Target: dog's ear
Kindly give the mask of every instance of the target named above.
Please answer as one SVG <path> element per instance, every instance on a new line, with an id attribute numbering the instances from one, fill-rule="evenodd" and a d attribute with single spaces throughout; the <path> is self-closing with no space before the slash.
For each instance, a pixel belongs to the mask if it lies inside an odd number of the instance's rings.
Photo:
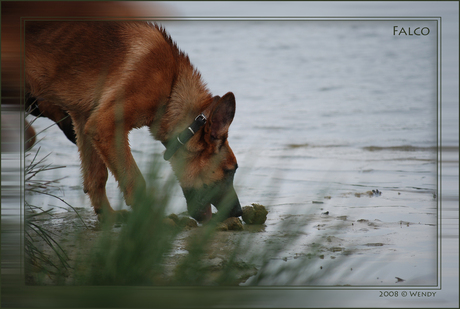
<path id="1" fill-rule="evenodd" d="M 221 97 L 216 95 L 216 96 L 213 97 L 213 100 L 211 104 L 211 108 L 214 108 L 217 104 L 217 103 L 221 98 Z"/>
<path id="2" fill-rule="evenodd" d="M 231 124 L 235 114 L 235 110 L 236 106 L 234 94 L 229 92 L 221 98 L 215 104 L 210 117 L 211 136 L 215 139 L 219 139 L 226 138 L 230 124 Z M 214 101 L 215 100 L 220 97 L 214 97 Z"/>

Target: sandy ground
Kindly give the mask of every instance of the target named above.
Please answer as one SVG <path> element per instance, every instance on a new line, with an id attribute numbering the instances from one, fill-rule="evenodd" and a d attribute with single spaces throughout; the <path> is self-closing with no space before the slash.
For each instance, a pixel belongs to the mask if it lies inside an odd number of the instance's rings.
<path id="1" fill-rule="evenodd" d="M 85 208 L 80 208 L 75 211 L 57 213 L 50 216 L 45 215 L 42 219 L 32 221 L 45 229 L 66 253 L 70 267 L 64 274 L 65 278 L 64 282 L 58 282 L 56 276 L 49 273 L 44 276 L 37 267 L 30 268 L 26 275 L 28 284 L 43 284 L 47 285 L 62 284 L 73 284 L 75 271 L 74 262 L 84 260 L 90 256 L 92 249 L 99 245 L 98 240 L 102 237 L 104 232 L 101 224 L 92 211 Z M 208 275 L 205 284 L 215 285 L 214 280 L 220 275 L 227 263 L 238 241 L 242 235 L 250 233 L 259 233 L 264 231 L 264 225 L 245 225 L 245 230 L 229 230 L 221 231 L 223 226 L 219 225 L 203 257 L 203 267 Z M 161 282 L 167 284 L 170 277 L 174 276 L 175 269 L 190 251 L 190 240 L 203 230 L 203 226 L 197 226 L 194 220 L 182 215 L 181 218 L 186 218 L 192 223 L 182 229 L 177 236 L 171 251 L 164 260 Z M 243 259 L 237 258 L 232 265 L 233 273 L 237 280 L 231 284 L 239 284 L 244 282 L 250 277 L 257 273 L 257 267 Z M 53 263 L 59 265 L 58 258 L 46 241 L 32 233 L 34 245 L 48 255 Z M 124 225 L 116 223 L 110 232 L 113 239 L 117 239 Z"/>
<path id="2" fill-rule="evenodd" d="M 358 194 L 344 194 L 337 198 L 326 197 L 322 200 L 312 201 L 310 214 L 296 213 L 293 207 L 286 213 L 287 205 L 280 206 L 274 205 L 267 207 L 269 214 L 266 222 L 261 225 L 253 225 L 243 224 L 243 230 L 216 230 L 202 259 L 202 267 L 208 275 L 203 284 L 215 285 L 231 258 L 232 253 L 236 253 L 231 270 L 234 277 L 233 285 L 328 285 L 332 286 L 401 285 L 427 285 L 434 284 L 436 269 L 434 255 L 436 251 L 424 246 L 429 238 L 436 236 L 436 225 L 431 223 L 413 222 L 403 220 L 385 221 L 383 216 L 378 219 L 343 215 L 333 205 L 345 200 L 350 204 L 378 202 L 381 195 L 366 191 Z M 78 215 L 73 211 L 57 213 L 39 222 L 41 226 L 49 231 L 69 257 L 68 263 L 72 266 L 75 261 L 88 257 L 93 247 L 97 246 L 103 231 L 94 213 L 86 208 L 77 208 Z M 190 252 L 190 241 L 204 230 L 203 226 L 185 228 L 177 235 L 171 251 L 164 261 L 160 284 L 168 284 L 174 275 L 176 268 Z M 28 284 L 57 284 L 54 276 L 42 276 L 35 267 L 27 273 Z M 52 257 L 52 252 L 44 241 L 35 237 L 34 244 Z M 58 284 L 74 284 L 74 271 L 71 267 L 66 273 L 65 280 Z M 115 225 L 111 231 L 112 236 L 115 240 L 120 233 L 123 225 Z M 396 196 L 405 195 L 398 192 Z"/>

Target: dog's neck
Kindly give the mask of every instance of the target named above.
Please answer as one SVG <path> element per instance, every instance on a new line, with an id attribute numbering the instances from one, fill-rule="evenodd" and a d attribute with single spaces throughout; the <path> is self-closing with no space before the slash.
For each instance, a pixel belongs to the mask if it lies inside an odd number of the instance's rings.
<path id="1" fill-rule="evenodd" d="M 203 112 L 212 102 L 212 96 L 201 78 L 201 74 L 189 64 L 186 68 L 182 67 L 181 74 L 180 73 L 174 82 L 168 102 L 164 107 L 158 122 L 153 124 L 150 128 L 152 135 L 166 146 L 170 140 L 174 138 L 191 124 L 199 114 Z"/>

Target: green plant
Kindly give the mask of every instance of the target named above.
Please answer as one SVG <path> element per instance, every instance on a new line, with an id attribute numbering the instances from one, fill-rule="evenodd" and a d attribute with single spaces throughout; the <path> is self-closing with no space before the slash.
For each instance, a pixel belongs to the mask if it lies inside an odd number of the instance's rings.
<path id="1" fill-rule="evenodd" d="M 41 146 L 33 153 L 30 149 L 25 155 L 26 165 L 24 171 L 24 190 L 25 194 L 24 199 L 24 212 L 25 216 L 24 239 L 24 251 L 26 259 L 26 267 L 29 279 L 33 277 L 29 274 L 33 272 L 41 274 L 41 277 L 66 273 L 71 269 L 68 255 L 56 239 L 58 236 L 48 229 L 44 227 L 42 223 L 52 218 L 54 208 L 50 208 L 45 210 L 41 207 L 34 205 L 31 201 L 34 194 L 46 195 L 58 200 L 65 204 L 76 213 L 85 227 L 87 226 L 74 207 L 58 196 L 52 193 L 58 186 L 59 182 L 62 178 L 51 180 L 44 180 L 37 176 L 53 170 L 64 168 L 66 166 L 56 166 L 46 163 L 50 153 L 39 159 Z M 26 125 L 30 126 L 36 121 L 37 117 Z M 30 115 L 31 110 L 28 110 L 25 115 Z M 29 283 L 36 282 L 32 278 Z M 37 135 L 49 128 L 50 126 L 37 134 Z"/>
<path id="2" fill-rule="evenodd" d="M 53 208 L 45 210 L 41 207 L 36 206 L 28 202 L 32 193 L 48 195 L 65 202 L 60 198 L 50 192 L 51 187 L 58 183 L 59 179 L 49 181 L 36 179 L 37 175 L 46 171 L 62 168 L 64 166 L 52 166 L 49 164 L 44 164 L 48 155 L 39 160 L 36 159 L 41 149 L 39 147 L 34 156 L 25 169 L 25 227 L 24 232 L 25 250 L 26 260 L 29 266 L 42 273 L 55 274 L 69 269 L 68 257 L 66 253 L 55 239 L 56 235 L 42 226 L 41 222 L 46 218 L 52 216 Z M 44 252 L 44 248 L 35 245 L 37 238 L 40 238 L 52 252 L 53 256 Z M 26 158 L 32 154 L 27 152 Z"/>
<path id="3" fill-rule="evenodd" d="M 108 222 L 101 223 L 102 233 L 88 256 L 79 258 L 76 263 L 75 284 L 84 285 L 151 285 L 163 283 L 162 274 L 162 262 L 171 249 L 173 241 L 180 230 L 169 225 L 165 220 L 165 209 L 169 202 L 171 189 L 174 179 L 170 179 L 161 185 L 157 183 L 145 192 L 138 192 L 134 207 L 135 211 L 131 212 L 126 223 L 121 226 L 120 232 L 113 232 L 113 222 Z M 153 179 L 154 171 L 149 178 Z"/>

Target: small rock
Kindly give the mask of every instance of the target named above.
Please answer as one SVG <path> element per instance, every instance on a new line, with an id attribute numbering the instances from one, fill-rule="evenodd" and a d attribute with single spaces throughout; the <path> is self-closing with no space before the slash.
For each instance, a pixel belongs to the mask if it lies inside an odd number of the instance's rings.
<path id="1" fill-rule="evenodd" d="M 188 217 L 183 217 L 179 219 L 178 225 L 182 227 L 189 228 L 193 228 L 198 226 L 197 222 L 194 220 Z"/>
<path id="2" fill-rule="evenodd" d="M 229 231 L 230 230 L 243 230 L 243 225 L 240 219 L 236 217 L 229 217 L 231 218 L 227 218 L 223 223 L 223 224 L 227 225 Z"/>
<path id="3" fill-rule="evenodd" d="M 243 207 L 243 213 L 242 217 L 244 222 L 247 224 L 262 224 L 266 222 L 268 212 L 264 206 L 259 204 L 253 203 L 252 206 L 247 206 Z"/>
<path id="4" fill-rule="evenodd" d="M 227 224 L 226 224 L 222 222 L 220 223 L 218 223 L 217 227 L 216 225 L 216 230 L 219 231 L 228 231 L 228 227 Z"/>
<path id="5" fill-rule="evenodd" d="M 171 213 L 173 214 L 170 214 L 167 218 L 171 219 L 172 220 L 177 224 L 179 223 L 179 218 L 177 214 Z"/>
<path id="6" fill-rule="evenodd" d="M 163 219 L 163 223 L 168 226 L 175 227 L 177 226 L 175 221 L 172 219 L 168 217 L 167 217 Z"/>
<path id="7" fill-rule="evenodd" d="M 252 224 L 254 219 L 255 211 L 253 207 L 251 206 L 244 206 L 242 209 L 243 215 L 242 213 L 242 218 L 244 222 L 248 224 Z"/>

